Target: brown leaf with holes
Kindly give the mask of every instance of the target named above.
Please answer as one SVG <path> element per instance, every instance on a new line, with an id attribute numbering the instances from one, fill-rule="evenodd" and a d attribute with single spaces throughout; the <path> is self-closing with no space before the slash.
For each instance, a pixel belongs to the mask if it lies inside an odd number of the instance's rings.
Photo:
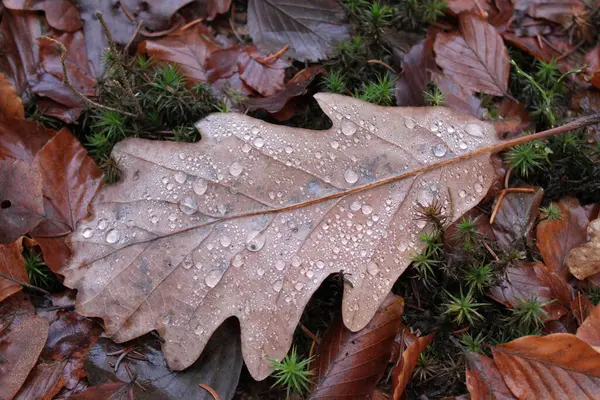
<path id="1" fill-rule="evenodd" d="M 582 280 L 590 276 L 600 272 L 600 217 L 588 223 L 587 229 L 588 237 L 591 239 L 587 242 L 571 249 L 568 255 L 567 263 L 570 273 L 578 279 Z"/>
<path id="2" fill-rule="evenodd" d="M 507 386 L 493 360 L 483 355 L 469 351 L 466 355 L 466 385 L 471 396 L 471 400 L 511 400 L 516 398 Z"/>
<path id="3" fill-rule="evenodd" d="M 510 68 L 508 53 L 501 36 L 497 33 L 494 27 L 484 20 L 473 14 L 461 14 L 459 18 L 460 28 L 460 33 L 439 33 L 436 37 L 434 47 L 437 64 L 443 69 L 445 74 L 449 76 L 457 83 L 473 91 L 498 96 L 503 96 L 507 94 Z"/>
<path id="4" fill-rule="evenodd" d="M 427 347 L 431 342 L 436 334 L 433 333 L 423 337 L 418 337 L 409 332 L 408 328 L 404 327 L 403 335 L 405 348 L 397 364 L 392 371 L 392 385 L 393 391 L 392 400 L 398 400 L 402 399 L 405 390 L 412 376 L 412 374 L 417 364 L 419 356 Z"/>
<path id="5" fill-rule="evenodd" d="M 191 365 L 199 355 L 213 332 L 227 318 L 234 315 L 240 320 L 245 361 L 252 375 L 261 380 L 269 374 L 273 359 L 283 359 L 289 348 L 293 333 L 307 301 L 326 277 L 343 269 L 354 286 L 345 288 L 342 317 L 349 330 L 358 331 L 367 325 L 396 280 L 423 245 L 413 238 L 429 226 L 417 217 L 416 204 L 440 203 L 453 222 L 484 197 L 495 176 L 489 153 L 456 163 L 454 158 L 499 142 L 490 124 L 445 108 L 421 108 L 381 107 L 344 96 L 322 93 L 315 96 L 322 109 L 331 117 L 333 127 L 323 132 L 269 124 L 244 115 L 230 113 L 214 114 L 197 123 L 203 139 L 198 144 L 129 139 L 116 144 L 112 154 L 124 172 L 121 182 L 103 188 L 92 203 L 90 219 L 80 222 L 70 241 L 74 257 L 62 272 L 67 286 L 78 289 L 77 311 L 83 315 L 103 317 L 107 334 L 120 343 L 155 329 L 167 340 L 163 348 L 170 367 L 179 370 Z"/>
<path id="6" fill-rule="evenodd" d="M 30 11 L 44 11 L 49 25 L 53 28 L 61 31 L 72 32 L 76 31 L 82 28 L 82 24 L 79 15 L 78 11 L 74 4 L 68 0 L 3 0 L 4 7 L 15 10 Z"/>
<path id="7" fill-rule="evenodd" d="M 577 199 L 572 197 L 564 197 L 556 205 L 560 209 L 561 215 L 561 220 L 543 220 L 538 224 L 536 233 L 537 239 L 537 245 L 545 264 L 560 276 L 566 279 L 568 272 L 567 260 L 572 248 L 587 242 L 587 233 L 586 229 L 590 220 L 595 218 L 598 213 L 597 208 L 590 208 L 582 207 Z"/>
<path id="8" fill-rule="evenodd" d="M 29 279 L 25 267 L 25 261 L 22 255 L 23 248 L 22 243 L 22 238 L 20 238 L 12 243 L 6 245 L 0 244 L 0 302 L 12 295 L 18 292 L 22 289 L 21 283 L 29 283 Z"/>
<path id="9" fill-rule="evenodd" d="M 364 399 L 372 392 L 385 371 L 391 354 L 394 340 L 401 328 L 401 317 L 403 313 L 404 303 L 401 297 L 391 294 L 384 300 L 381 306 L 367 326 L 357 332 L 353 332 L 346 328 L 341 318 L 336 319 L 328 328 L 315 352 L 315 357 L 311 364 L 310 368 L 315 374 L 315 385 L 311 392 L 310 400 L 337 398 Z"/>
<path id="10" fill-rule="evenodd" d="M 516 397 L 520 399 L 595 399 L 600 391 L 600 353 L 596 352 L 591 346 L 571 334 L 558 333 L 543 337 L 531 336 L 523 337 L 508 343 L 496 346 L 492 350 L 495 363 L 503 377 L 506 384 Z"/>
<path id="11" fill-rule="evenodd" d="M 580 339 L 586 342 L 593 347 L 599 351 L 600 351 L 600 304 L 590 309 L 589 315 L 585 319 L 579 328 L 577 329 L 576 336 Z"/>
<path id="12" fill-rule="evenodd" d="M 48 323 L 45 318 L 33 316 L 17 322 L 14 319 L 12 324 L 7 328 L 0 332 L 0 353 L 3 359 L 0 365 L 0 399 L 5 400 L 10 400 L 18 391 L 36 362 L 43 348 L 47 338 L 48 332 Z"/>
<path id="13" fill-rule="evenodd" d="M 24 109 L 22 101 L 11 82 L 0 72 L 0 118 L 9 118 L 24 119 Z"/>

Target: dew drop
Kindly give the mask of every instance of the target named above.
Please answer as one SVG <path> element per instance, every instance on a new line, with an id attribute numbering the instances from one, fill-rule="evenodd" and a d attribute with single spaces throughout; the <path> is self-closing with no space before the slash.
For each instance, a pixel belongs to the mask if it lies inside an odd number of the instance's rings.
<path id="1" fill-rule="evenodd" d="M 315 263 L 317 267 L 317 268 L 322 269 L 325 267 L 325 263 L 321 260 L 319 260 Z"/>
<path id="2" fill-rule="evenodd" d="M 275 267 L 278 271 L 282 271 L 285 267 L 286 264 L 285 261 L 280 259 L 281 260 L 277 260 L 275 264 Z"/>
<path id="3" fill-rule="evenodd" d="M 412 129 L 416 126 L 416 121 L 412 118 L 405 118 L 405 125 L 407 128 Z"/>
<path id="4" fill-rule="evenodd" d="M 229 170 L 230 174 L 236 177 L 240 175 L 243 172 L 244 166 L 238 162 L 233 162 L 229 168 Z"/>
<path id="5" fill-rule="evenodd" d="M 249 153 L 252 147 L 247 143 L 244 143 L 241 148 L 242 152 L 245 153 Z"/>
<path id="6" fill-rule="evenodd" d="M 247 241 L 246 248 L 250 251 L 255 252 L 260 251 L 264 247 L 266 240 L 266 234 L 260 234 L 260 231 L 251 231 L 247 237 Z"/>
<path id="7" fill-rule="evenodd" d="M 357 211 L 361 209 L 362 205 L 359 201 L 354 201 L 354 202 L 350 204 L 350 210 L 355 211 Z"/>
<path id="8" fill-rule="evenodd" d="M 240 267 L 243 265 L 244 261 L 241 255 L 240 254 L 236 254 L 233 258 L 231 263 L 233 267 L 239 268 Z"/>
<path id="9" fill-rule="evenodd" d="M 463 150 L 467 149 L 468 147 L 468 145 L 464 142 L 460 142 L 459 144 L 459 148 Z"/>
<path id="10" fill-rule="evenodd" d="M 217 205 L 217 209 L 219 213 L 224 214 L 226 213 L 227 209 L 227 208 L 224 204 L 220 203 Z"/>
<path id="11" fill-rule="evenodd" d="M 82 233 L 82 236 L 87 239 L 91 238 L 93 235 L 93 230 L 89 228 L 85 228 Z"/>
<path id="12" fill-rule="evenodd" d="M 310 270 L 306 272 L 306 276 L 310 279 L 312 279 L 314 276 L 315 275 L 313 271 L 311 270 Z"/>
<path id="13" fill-rule="evenodd" d="M 294 286 L 296 290 L 298 290 L 299 291 L 303 289 L 304 285 L 302 282 L 297 282 Z"/>
<path id="14" fill-rule="evenodd" d="M 191 259 L 189 258 L 185 258 L 182 265 L 184 269 L 188 270 L 189 269 L 194 265 Z"/>
<path id="15" fill-rule="evenodd" d="M 225 235 L 219 239 L 220 244 L 224 247 L 229 247 L 231 244 L 231 238 Z"/>
<path id="16" fill-rule="evenodd" d="M 258 148 L 262 148 L 264 145 L 264 139 L 262 137 L 258 137 L 253 141 L 254 145 Z"/>
<path id="17" fill-rule="evenodd" d="M 426 226 L 427 222 L 424 220 L 419 220 L 416 222 L 416 226 L 420 229 L 422 229 Z"/>
<path id="18" fill-rule="evenodd" d="M 373 207 L 367 204 L 366 204 L 361 207 L 361 210 L 364 215 L 370 215 L 373 211 Z"/>
<path id="19" fill-rule="evenodd" d="M 256 272 L 257 272 L 257 275 L 262 276 L 265 274 L 265 270 L 264 269 L 259 267 Z"/>
<path id="20" fill-rule="evenodd" d="M 113 244 L 117 242 L 120 239 L 121 235 L 119 231 L 115 229 L 112 229 L 108 231 L 105 238 L 108 243 Z"/>
<path id="21" fill-rule="evenodd" d="M 367 266 L 367 271 L 370 275 L 374 276 L 378 274 L 380 270 L 378 264 L 374 262 L 370 262 Z"/>
<path id="22" fill-rule="evenodd" d="M 443 157 L 446 153 L 446 147 L 442 144 L 436 144 L 432 149 L 433 154 L 437 157 Z"/>
<path id="23" fill-rule="evenodd" d="M 465 130 L 466 133 L 472 136 L 482 138 L 484 137 L 484 132 L 482 127 L 478 124 L 471 123 L 466 125 Z"/>
<path id="24" fill-rule="evenodd" d="M 150 222 L 154 224 L 158 223 L 159 219 L 159 217 L 155 215 L 152 215 L 150 218 Z"/>
<path id="25" fill-rule="evenodd" d="M 287 146 L 285 147 L 285 151 L 287 154 L 291 154 L 293 152 L 293 148 L 291 146 Z"/>
<path id="26" fill-rule="evenodd" d="M 483 186 L 481 184 L 477 183 L 474 186 L 474 188 L 477 193 L 481 193 L 483 190 Z"/>
<path id="27" fill-rule="evenodd" d="M 187 175 L 183 172 L 182 171 L 178 171 L 174 176 L 175 181 L 179 183 L 179 184 L 183 184 L 186 180 L 187 179 Z"/>
<path id="28" fill-rule="evenodd" d="M 344 176 L 345 180 L 349 183 L 354 183 L 358 181 L 359 177 L 357 173 L 353 170 L 351 169 L 347 169 L 344 174 Z"/>
<path id="29" fill-rule="evenodd" d="M 208 187 L 208 183 L 205 179 L 201 178 L 198 178 L 192 185 L 193 190 L 196 194 L 201 195 L 203 195 L 206 191 Z"/>
<path id="30" fill-rule="evenodd" d="M 297 256 L 295 256 L 292 260 L 291 262 L 292 266 L 297 267 L 299 267 L 302 263 L 301 259 Z"/>
<path id="31" fill-rule="evenodd" d="M 355 123 L 347 119 L 346 119 L 342 122 L 341 129 L 342 133 L 347 136 L 352 136 L 357 131 L 357 127 Z"/>
<path id="32" fill-rule="evenodd" d="M 168 325 L 170 321 L 170 316 L 168 315 L 164 315 L 162 318 L 162 322 L 166 325 Z"/>
<path id="33" fill-rule="evenodd" d="M 276 292 L 280 292 L 282 290 L 283 286 L 283 280 L 278 280 L 273 283 L 273 288 Z"/>
<path id="34" fill-rule="evenodd" d="M 108 221 L 105 219 L 100 219 L 98 222 L 97 227 L 99 230 L 103 230 L 107 228 L 108 226 Z"/>
<path id="35" fill-rule="evenodd" d="M 467 196 L 467 192 L 464 190 L 460 190 L 459 193 L 459 197 L 464 198 Z"/>
<path id="36" fill-rule="evenodd" d="M 203 266 L 201 262 L 196 262 L 195 264 L 195 268 L 199 270 L 200 270 L 204 267 Z"/>
<path id="37" fill-rule="evenodd" d="M 205 278 L 205 282 L 208 287 L 213 288 L 216 286 L 221 279 L 223 275 L 222 271 L 218 269 L 214 269 L 210 271 L 209 271 L 206 276 Z"/>
<path id="38" fill-rule="evenodd" d="M 198 209 L 197 204 L 195 199 L 191 197 L 186 197 L 180 201 L 178 205 L 179 205 L 179 209 L 185 214 L 190 215 L 194 214 L 197 210 Z"/>
<path id="39" fill-rule="evenodd" d="M 186 156 L 184 153 L 179 153 L 179 155 L 178 155 L 180 160 L 185 160 Z"/>
<path id="40" fill-rule="evenodd" d="M 437 123 L 432 123 L 429 128 L 431 132 L 437 132 L 439 129 L 439 125 L 438 127 Z"/>
<path id="41" fill-rule="evenodd" d="M 251 131 L 253 134 L 257 134 L 259 132 L 259 128 L 257 126 L 253 126 L 251 127 Z"/>
<path id="42" fill-rule="evenodd" d="M 330 142 L 332 143 L 330 144 L 333 149 L 337 149 L 339 147 L 339 143 L 336 141 L 332 141 L 334 142 Z"/>
<path id="43" fill-rule="evenodd" d="M 407 249 L 407 245 L 403 243 L 402 243 L 398 246 L 398 250 L 401 252 L 405 252 Z"/>

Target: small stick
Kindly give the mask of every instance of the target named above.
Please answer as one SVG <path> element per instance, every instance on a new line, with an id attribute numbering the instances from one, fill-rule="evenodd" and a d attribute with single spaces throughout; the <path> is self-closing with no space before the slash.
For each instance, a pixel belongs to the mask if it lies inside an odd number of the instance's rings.
<path id="1" fill-rule="evenodd" d="M 25 282 L 23 282 L 19 281 L 14 278 L 9 276 L 2 273 L 0 273 L 0 278 L 3 278 L 12 281 L 29 289 L 43 294 L 45 295 L 49 295 L 51 294 L 47 291 L 43 289 Z"/>
<path id="2" fill-rule="evenodd" d="M 372 59 L 367 61 L 367 62 L 373 64 L 378 64 L 383 66 L 389 70 L 393 73 L 396 74 L 396 72 L 392 67 L 380 60 L 375 59 Z"/>
<path id="3" fill-rule="evenodd" d="M 300 324 L 301 329 L 315 342 L 319 345 L 321 340 L 315 335 L 307 328 L 302 324 Z"/>
<path id="4" fill-rule="evenodd" d="M 146 37 L 159 37 L 167 35 L 176 31 L 181 27 L 181 23 L 177 23 L 170 28 L 166 30 L 155 32 L 141 31 L 141 34 Z"/>
<path id="5" fill-rule="evenodd" d="M 267 63 L 272 61 L 278 58 L 282 55 L 289 49 L 289 45 L 287 44 L 278 51 L 270 56 L 267 57 L 260 60 L 258 61 L 262 63 Z"/>
<path id="6" fill-rule="evenodd" d="M 124 0 L 119 0 L 121 8 L 127 17 L 131 22 L 134 22 L 135 20 L 134 16 L 132 15 L 125 5 L 123 1 Z"/>
<path id="7" fill-rule="evenodd" d="M 179 31 L 184 31 L 203 21 L 205 19 L 202 17 L 188 23 L 182 27 L 181 28 Z"/>
<path id="8" fill-rule="evenodd" d="M 137 26 L 136 29 L 124 49 L 124 52 L 127 53 L 129 48 L 140 31 L 143 25 L 143 21 L 140 21 Z"/>
<path id="9" fill-rule="evenodd" d="M 492 213 L 490 217 L 490 226 L 494 221 L 499 211 L 500 206 L 505 197 L 508 193 L 534 193 L 534 189 L 530 188 L 510 188 L 502 190 L 502 191 L 495 205 Z"/>
<path id="10" fill-rule="evenodd" d="M 212 395 L 215 400 L 221 400 L 220 396 L 218 394 L 213 388 L 206 384 L 202 383 L 201 383 L 198 385 L 207 391 Z"/>
<path id="11" fill-rule="evenodd" d="M 117 372 L 120 364 L 123 359 L 131 352 L 134 351 L 135 347 L 133 345 L 132 347 L 126 348 L 120 355 L 115 364 L 114 368 L 115 372 Z"/>
<path id="12" fill-rule="evenodd" d="M 91 100 L 78 90 L 70 83 L 67 73 L 66 62 L 67 50 L 63 43 L 53 38 L 43 35 L 38 38 L 45 40 L 48 40 L 59 47 L 61 51 L 61 63 L 63 74 L 63 84 L 73 91 L 87 106 L 92 107 L 103 109 L 108 111 L 117 112 L 128 116 L 135 117 L 135 115 L 121 110 L 103 105 L 95 102 Z"/>

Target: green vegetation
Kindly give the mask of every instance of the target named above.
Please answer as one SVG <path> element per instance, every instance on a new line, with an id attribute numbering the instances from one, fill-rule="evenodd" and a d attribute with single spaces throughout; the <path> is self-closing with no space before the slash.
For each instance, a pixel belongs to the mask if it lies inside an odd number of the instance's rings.
<path id="1" fill-rule="evenodd" d="M 446 291 L 447 296 L 449 297 L 449 301 L 443 304 L 446 309 L 443 313 L 453 316 L 453 321 L 460 325 L 467 320 L 470 325 L 474 325 L 478 320 L 481 321 L 486 318 L 478 311 L 478 307 L 489 305 L 488 303 L 478 303 L 473 295 L 473 290 L 471 289 L 465 294 L 463 294 L 463 290 L 460 286 L 460 295 L 455 296 Z"/>
<path id="2" fill-rule="evenodd" d="M 287 399 L 293 393 L 302 395 L 301 394 L 308 391 L 310 385 L 313 372 L 307 369 L 312 359 L 303 359 L 297 355 L 295 346 L 286 357 L 281 361 L 273 361 L 273 365 L 274 371 L 272 375 L 276 381 L 273 386 L 283 386 L 286 390 Z"/>

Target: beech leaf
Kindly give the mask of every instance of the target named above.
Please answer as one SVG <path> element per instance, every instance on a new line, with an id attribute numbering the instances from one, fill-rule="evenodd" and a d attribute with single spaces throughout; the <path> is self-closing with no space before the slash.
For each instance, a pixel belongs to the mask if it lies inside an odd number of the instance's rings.
<path id="1" fill-rule="evenodd" d="M 460 33 L 439 33 L 436 37 L 434 48 L 436 55 L 436 62 L 443 69 L 445 74 L 449 76 L 457 83 L 475 92 L 480 92 L 497 96 L 503 96 L 507 94 L 510 68 L 508 52 L 500 35 L 496 32 L 495 28 L 486 21 L 474 14 L 463 14 L 459 17 Z"/>
<path id="2" fill-rule="evenodd" d="M 582 280 L 589 276 L 593 275 L 600 272 L 600 217 L 588 223 L 587 231 L 590 238 L 588 242 L 571 249 L 567 259 L 567 264 L 571 273 L 577 278 Z"/>
<path id="3" fill-rule="evenodd" d="M 467 362 L 466 371 L 466 384 L 471 396 L 471 400 L 511 400 L 516 398 L 508 388 L 493 360 L 483 355 L 469 351 L 466 355 Z"/>
<path id="4" fill-rule="evenodd" d="M 397 279 L 410 264 L 412 255 L 423 248 L 416 235 L 432 227 L 418 216 L 418 206 L 438 203 L 452 222 L 482 200 L 495 177 L 488 146 L 500 145 L 492 125 L 442 107 L 422 108 L 381 107 L 344 96 L 318 93 L 315 97 L 334 125 L 325 132 L 269 124 L 244 115 L 229 113 L 211 115 L 197 124 L 203 139 L 196 144 L 129 139 L 116 144 L 112 154 L 123 170 L 122 182 L 103 188 L 91 203 L 92 217 L 79 223 L 71 238 L 73 258 L 62 271 L 67 286 L 78 289 L 77 310 L 81 315 L 103 317 L 107 334 L 120 343 L 156 329 L 164 339 L 165 358 L 172 369 L 180 370 L 194 363 L 216 328 L 228 317 L 235 316 L 240 320 L 243 356 L 253 377 L 261 380 L 270 373 L 273 359 L 282 359 L 290 347 L 292 336 L 307 301 L 326 277 L 343 269 L 354 286 L 345 288 L 342 310 L 344 324 L 354 332 L 366 326 Z"/>

